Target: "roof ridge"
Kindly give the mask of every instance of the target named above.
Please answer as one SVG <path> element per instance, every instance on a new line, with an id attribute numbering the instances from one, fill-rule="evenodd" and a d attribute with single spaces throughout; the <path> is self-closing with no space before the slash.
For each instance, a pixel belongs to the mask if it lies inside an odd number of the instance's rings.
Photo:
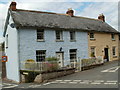
<path id="1" fill-rule="evenodd" d="M 58 13 L 50 12 L 40 11 L 30 10 L 20 9 L 16 9 L 16 11 L 25 11 L 30 12 L 43 13 L 52 14 L 61 15 L 70 16 L 68 14 Z M 87 19 L 100 21 L 100 20 L 93 18 L 84 17 L 80 16 L 72 16 L 78 18 L 82 18 Z"/>

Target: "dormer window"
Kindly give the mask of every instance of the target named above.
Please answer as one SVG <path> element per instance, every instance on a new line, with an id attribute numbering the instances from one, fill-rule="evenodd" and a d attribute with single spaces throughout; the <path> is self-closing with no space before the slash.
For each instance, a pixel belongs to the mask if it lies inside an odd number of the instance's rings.
<path id="1" fill-rule="evenodd" d="M 115 34 L 111 34 L 111 39 L 114 40 L 115 40 Z"/>

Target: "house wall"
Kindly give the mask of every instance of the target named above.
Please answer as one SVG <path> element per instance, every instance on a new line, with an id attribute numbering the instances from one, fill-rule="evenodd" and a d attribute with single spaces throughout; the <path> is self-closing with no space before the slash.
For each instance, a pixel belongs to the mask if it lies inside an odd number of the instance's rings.
<path id="1" fill-rule="evenodd" d="M 101 56 L 102 56 L 103 59 L 104 57 L 104 48 L 106 48 L 108 44 L 108 48 L 109 56 L 110 61 L 114 60 L 118 60 L 119 55 L 118 54 L 118 37 L 117 33 L 115 36 L 115 40 L 112 40 L 111 38 L 111 34 L 107 33 L 94 33 L 95 40 L 90 40 L 89 33 L 88 34 L 88 39 L 89 53 L 89 57 L 91 57 L 91 52 L 90 48 L 91 46 L 95 46 L 95 55 L 96 57 Z M 116 56 L 118 57 L 113 57 L 112 51 L 112 47 L 115 46 L 116 46 Z"/>
<path id="2" fill-rule="evenodd" d="M 56 39 L 55 30 L 51 30 L 47 29 L 43 32 L 45 32 L 44 37 L 45 37 L 45 41 L 43 42 L 37 42 L 37 36 L 36 29 L 19 29 L 19 33 L 20 49 L 20 61 L 26 60 L 28 59 L 32 59 L 36 60 L 36 50 L 46 50 L 46 57 L 52 56 L 56 56 L 56 52 L 59 51 L 60 47 L 62 47 L 62 51 L 64 51 L 64 60 L 70 60 L 69 57 L 69 49 L 77 49 L 77 57 L 84 58 L 88 58 L 88 44 L 87 33 L 85 32 L 76 32 L 76 42 L 70 42 L 70 40 L 69 31 L 64 31 L 63 34 L 63 38 L 64 42 L 56 42 Z"/>
<path id="3" fill-rule="evenodd" d="M 11 29 L 10 24 L 14 22 L 13 21 L 11 17 L 10 16 L 9 23 L 7 30 L 6 35 L 8 34 L 8 48 L 6 48 L 6 40 L 5 43 L 5 55 L 9 56 L 8 57 L 8 62 L 6 62 L 6 70 L 7 78 L 11 80 L 13 80 L 17 82 L 19 82 L 20 81 L 19 76 L 19 71 L 18 56 L 18 43 L 17 36 L 17 32 L 16 28 L 12 28 Z"/>

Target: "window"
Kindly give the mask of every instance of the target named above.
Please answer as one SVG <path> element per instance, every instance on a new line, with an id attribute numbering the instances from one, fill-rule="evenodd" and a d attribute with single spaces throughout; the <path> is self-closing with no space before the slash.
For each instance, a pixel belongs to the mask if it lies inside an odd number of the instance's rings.
<path id="1" fill-rule="evenodd" d="M 90 39 L 94 39 L 94 33 L 90 33 Z"/>
<path id="2" fill-rule="evenodd" d="M 44 30 L 42 29 L 38 29 L 37 32 L 37 41 L 44 41 Z"/>
<path id="3" fill-rule="evenodd" d="M 37 50 L 36 53 L 36 60 L 37 62 L 44 61 L 45 61 L 46 54 L 46 50 Z"/>
<path id="4" fill-rule="evenodd" d="M 95 47 L 91 47 L 91 57 L 95 57 Z"/>
<path id="5" fill-rule="evenodd" d="M 63 40 L 63 32 L 61 31 L 56 31 L 56 40 L 59 41 Z"/>
<path id="6" fill-rule="evenodd" d="M 116 47 L 112 47 L 113 58 L 116 54 Z"/>
<path id="7" fill-rule="evenodd" d="M 77 60 L 77 49 L 70 49 L 69 53 L 70 51 L 70 62 L 73 62 Z"/>
<path id="8" fill-rule="evenodd" d="M 75 31 L 70 31 L 70 41 L 75 41 Z"/>
<path id="9" fill-rule="evenodd" d="M 111 35 L 112 40 L 115 40 L 115 36 L 116 35 L 112 34 Z"/>
<path id="10" fill-rule="evenodd" d="M 6 48 L 8 48 L 8 33 L 6 36 Z"/>

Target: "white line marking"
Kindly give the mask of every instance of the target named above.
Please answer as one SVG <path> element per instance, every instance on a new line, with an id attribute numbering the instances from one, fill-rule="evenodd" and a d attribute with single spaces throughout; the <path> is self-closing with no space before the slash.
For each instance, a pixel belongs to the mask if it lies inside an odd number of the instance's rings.
<path id="1" fill-rule="evenodd" d="M 117 83 L 119 81 L 105 81 L 108 82 L 113 82 Z"/>
<path id="2" fill-rule="evenodd" d="M 75 82 L 80 82 L 82 80 L 72 80 Z"/>
<path id="3" fill-rule="evenodd" d="M 102 84 L 99 82 L 92 82 L 94 83 L 90 83 L 93 84 Z"/>
<path id="4" fill-rule="evenodd" d="M 104 80 L 94 80 L 94 82 L 104 82 Z"/>
<path id="5" fill-rule="evenodd" d="M 117 83 L 103 83 L 106 84 L 112 85 L 111 84 L 115 85 Z"/>
<path id="6" fill-rule="evenodd" d="M 63 80 L 67 82 L 71 81 L 73 80 Z"/>
<path id="7" fill-rule="evenodd" d="M 80 84 L 89 84 L 89 82 L 80 82 Z"/>
<path id="8" fill-rule="evenodd" d="M 60 82 L 58 81 L 64 81 L 62 80 L 56 80 L 56 81 Z"/>
<path id="9" fill-rule="evenodd" d="M 77 84 L 77 82 L 68 82 L 72 84 Z"/>
<path id="10" fill-rule="evenodd" d="M 116 66 L 102 71 L 100 72 L 116 72 L 120 67 L 120 66 Z"/>
<path id="11" fill-rule="evenodd" d="M 62 83 L 68 83 L 66 82 L 59 82 Z"/>
<path id="12" fill-rule="evenodd" d="M 19 85 L 14 85 L 14 86 L 2 87 L 5 88 L 13 88 L 18 86 Z"/>
<path id="13" fill-rule="evenodd" d="M 49 82 L 52 83 L 59 83 L 56 81 L 52 81 L 54 82 Z"/>

